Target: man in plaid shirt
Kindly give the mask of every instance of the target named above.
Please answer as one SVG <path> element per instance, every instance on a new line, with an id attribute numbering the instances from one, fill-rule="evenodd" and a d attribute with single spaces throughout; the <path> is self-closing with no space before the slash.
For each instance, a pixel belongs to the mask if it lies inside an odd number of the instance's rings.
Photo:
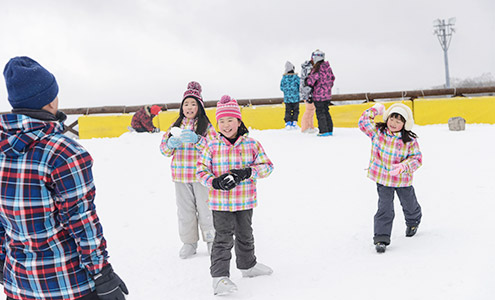
<path id="1" fill-rule="evenodd" d="M 0 279 L 4 286 L 8 299 L 92 300 L 101 299 L 124 299 L 123 293 L 128 294 L 125 284 L 113 271 L 109 262 L 102 230 L 94 205 L 95 187 L 92 175 L 92 158 L 86 150 L 73 140 L 63 135 L 63 122 L 67 116 L 58 110 L 58 86 L 54 76 L 35 61 L 27 57 L 15 57 L 8 62 L 4 70 L 9 100 L 13 108 L 12 113 L 0 116 L 0 267 Z"/>

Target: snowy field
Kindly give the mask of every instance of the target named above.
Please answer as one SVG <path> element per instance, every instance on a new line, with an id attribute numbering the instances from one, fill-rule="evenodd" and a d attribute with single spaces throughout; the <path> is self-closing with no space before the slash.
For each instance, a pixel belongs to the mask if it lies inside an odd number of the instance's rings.
<path id="1" fill-rule="evenodd" d="M 406 239 L 403 215 L 396 197 L 396 214 L 391 243 L 385 254 L 377 254 L 372 243 L 373 218 L 377 203 L 376 184 L 366 177 L 371 141 L 357 129 L 336 128 L 333 137 L 322 138 L 293 131 L 277 130 L 251 131 L 250 135 L 260 141 L 276 167 L 270 177 L 258 181 L 259 205 L 254 211 L 253 222 L 257 260 L 274 268 L 274 275 L 255 278 L 243 278 L 232 261 L 231 278 L 238 286 L 239 292 L 222 298 L 237 299 L 444 299 L 495 299 L 495 154 L 495 125 L 467 125 L 464 132 L 449 132 L 447 125 L 415 126 L 423 156 L 423 165 L 415 174 L 414 185 L 418 199 L 423 209 L 423 220 L 416 236 Z M 131 300 L 198 299 L 214 299 L 209 272 L 210 263 L 205 244 L 201 242 L 195 257 L 183 261 L 177 256 L 181 245 L 178 235 L 174 186 L 170 174 L 170 159 L 161 155 L 159 145 L 163 133 L 149 134 L 126 133 L 119 138 L 80 140 L 95 159 L 94 172 L 97 189 L 96 204 L 108 243 L 110 262 L 129 287 Z"/>

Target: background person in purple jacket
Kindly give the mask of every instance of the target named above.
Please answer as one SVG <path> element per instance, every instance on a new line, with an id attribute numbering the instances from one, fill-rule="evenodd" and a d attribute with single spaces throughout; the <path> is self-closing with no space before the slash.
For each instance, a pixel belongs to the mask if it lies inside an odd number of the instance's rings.
<path id="1" fill-rule="evenodd" d="M 92 173 L 93 160 L 88 152 L 76 142 L 63 134 L 63 125 L 66 115 L 58 110 L 58 86 L 54 76 L 35 61 L 27 57 L 15 57 L 8 62 L 4 70 L 9 102 L 13 108 L 12 113 L 0 115 L 0 280 L 9 299 L 84 300 L 123 300 L 128 292 L 124 283 L 114 272 L 108 261 L 106 243 L 94 203 L 95 189 Z"/>
<path id="2" fill-rule="evenodd" d="M 333 135 L 333 123 L 329 112 L 329 108 L 331 97 L 331 89 L 334 84 L 335 77 L 329 64 L 325 59 L 325 53 L 317 49 L 312 54 L 311 59 L 313 63 L 313 68 L 306 80 L 307 85 L 313 88 L 312 98 L 316 109 L 316 114 L 318 122 L 319 132 L 318 136 L 329 136 Z"/>

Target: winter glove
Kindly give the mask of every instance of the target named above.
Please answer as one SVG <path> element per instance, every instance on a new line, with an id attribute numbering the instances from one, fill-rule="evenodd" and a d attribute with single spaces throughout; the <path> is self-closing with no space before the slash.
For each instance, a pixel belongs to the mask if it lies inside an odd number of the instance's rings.
<path id="1" fill-rule="evenodd" d="M 181 139 L 183 143 L 196 143 L 198 140 L 198 135 L 192 131 L 190 130 L 185 130 L 187 129 L 183 130 L 180 136 L 180 140 Z"/>
<path id="2" fill-rule="evenodd" d="M 180 147 L 182 143 L 181 139 L 179 137 L 171 136 L 167 141 L 167 146 L 172 149 L 174 149 Z"/>
<path id="3" fill-rule="evenodd" d="M 236 177 L 239 177 L 235 174 L 225 173 L 213 179 L 212 184 L 214 189 L 221 190 L 230 190 L 234 188 L 237 184 Z"/>
<path id="4" fill-rule="evenodd" d="M 152 133 L 155 133 L 160 132 L 160 129 L 158 128 L 154 128 L 152 131 Z"/>
<path id="5" fill-rule="evenodd" d="M 404 164 L 400 163 L 398 164 L 394 164 L 393 163 L 392 168 L 389 172 L 390 175 L 395 176 L 400 174 L 404 172 L 406 168 Z"/>
<path id="6" fill-rule="evenodd" d="M 372 108 L 375 108 L 377 110 L 378 114 L 379 115 L 383 115 L 384 111 L 385 111 L 385 107 L 384 105 L 380 103 L 376 103 Z"/>
<path id="7" fill-rule="evenodd" d="M 247 179 L 251 177 L 252 171 L 253 170 L 249 167 L 246 168 L 240 169 L 231 169 L 229 172 L 238 176 L 234 177 L 235 181 L 236 179 L 236 184 L 238 184 L 242 181 Z"/>
<path id="8" fill-rule="evenodd" d="M 125 300 L 124 294 L 129 295 L 128 290 L 124 282 L 120 278 L 113 270 L 111 265 L 106 265 L 102 270 L 102 271 L 94 276 L 95 286 L 98 297 L 101 300 Z"/>

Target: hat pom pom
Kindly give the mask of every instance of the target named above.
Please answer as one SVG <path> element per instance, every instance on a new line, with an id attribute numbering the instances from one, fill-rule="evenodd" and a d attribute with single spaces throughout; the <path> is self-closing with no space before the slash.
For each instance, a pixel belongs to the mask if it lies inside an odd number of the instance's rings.
<path id="1" fill-rule="evenodd" d="M 232 101 L 230 100 L 232 100 L 230 96 L 226 95 L 225 95 L 223 96 L 222 96 L 219 102 L 221 104 L 226 104 L 230 102 Z"/>
<path id="2" fill-rule="evenodd" d="M 200 84 L 199 83 L 195 81 L 192 81 L 188 83 L 187 88 L 189 90 L 196 90 L 200 93 L 202 92 L 202 88 Z"/>

